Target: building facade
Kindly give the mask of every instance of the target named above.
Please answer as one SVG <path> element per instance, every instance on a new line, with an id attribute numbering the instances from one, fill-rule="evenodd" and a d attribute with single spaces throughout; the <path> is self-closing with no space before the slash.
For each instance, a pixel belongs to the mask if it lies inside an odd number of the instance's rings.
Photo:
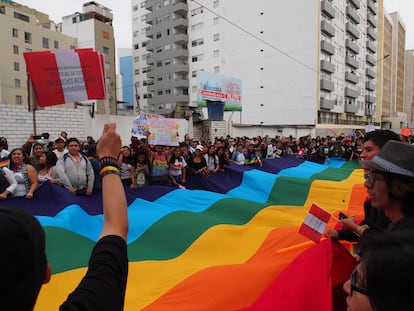
<path id="1" fill-rule="evenodd" d="M 4 104 L 21 105 L 28 106 L 28 95 L 26 67 L 23 55 L 24 52 L 61 49 L 69 49 L 77 47 L 77 39 L 61 33 L 59 26 L 49 19 L 48 15 L 11 1 L 2 1 L 0 3 L 0 39 L 2 43 L 0 47 L 1 62 L 0 63 L 0 102 Z"/>
<path id="2" fill-rule="evenodd" d="M 242 112 L 235 112 L 230 115 L 234 122 L 246 125 L 278 126 L 282 128 L 299 127 L 312 129 L 341 128 L 362 128 L 369 123 L 380 125 L 376 98 L 378 38 L 378 6 L 382 6 L 382 1 L 371 0 L 305 1 L 256 1 L 254 6 L 241 9 L 239 0 L 202 0 L 196 1 L 174 0 L 132 0 L 134 75 L 134 80 L 141 104 L 147 111 L 178 116 L 188 116 L 197 109 L 197 72 L 201 70 L 240 79 L 243 85 Z"/>
<path id="3" fill-rule="evenodd" d="M 117 114 L 116 93 L 117 92 L 116 83 L 115 50 L 114 30 L 112 26 L 113 17 L 112 10 L 94 1 L 83 3 L 82 13 L 77 12 L 62 18 L 62 32 L 67 35 L 77 38 L 79 48 L 92 48 L 98 52 L 103 53 L 104 57 L 107 88 L 107 93 L 109 104 L 110 114 Z M 103 99 L 92 102 L 95 106 L 97 113 L 101 114 L 105 112 Z"/>

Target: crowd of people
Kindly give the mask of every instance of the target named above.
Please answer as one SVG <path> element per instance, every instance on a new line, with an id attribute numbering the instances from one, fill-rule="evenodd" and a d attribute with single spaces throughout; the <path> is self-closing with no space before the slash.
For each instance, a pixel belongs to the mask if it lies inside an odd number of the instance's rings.
<path id="1" fill-rule="evenodd" d="M 262 159 L 277 159 L 286 156 L 291 156 L 322 163 L 332 157 L 350 160 L 359 159 L 363 151 L 364 136 L 320 137 L 303 136 L 299 138 L 289 137 L 235 137 L 217 137 L 213 140 L 191 139 L 187 133 L 178 146 L 148 145 L 146 138 L 131 137 L 130 144 L 122 146 L 117 159 L 121 174 L 121 179 L 124 186 L 134 188 L 142 187 L 149 184 L 185 188 L 186 181 L 194 174 L 207 177 L 224 171 L 227 164 L 234 163 L 240 165 L 262 165 Z M 61 185 L 74 194 L 88 196 L 101 189 L 101 180 L 99 176 L 100 165 L 96 153 L 96 142 L 90 135 L 83 142 L 76 138 L 69 138 L 66 132 L 62 131 L 60 136 L 54 140 L 49 140 L 49 133 L 44 133 L 38 136 L 32 136 L 20 147 L 9 151 L 6 137 L 0 137 L 0 161 L 9 160 L 8 166 L 4 165 L 0 175 L 0 199 L 21 196 L 31 199 L 37 187 L 47 181 Z"/>
<path id="2" fill-rule="evenodd" d="M 60 183 L 72 193 L 90 195 L 99 178 L 102 191 L 104 218 L 102 233 L 92 253 L 88 271 L 76 289 L 61 306 L 61 310 L 85 309 L 92 310 L 122 310 L 127 278 L 127 250 L 125 241 L 128 230 L 128 222 L 125 186 L 133 187 L 137 184 L 139 173 L 150 174 L 150 183 L 182 185 L 188 176 L 183 169 L 189 167 L 195 170 L 189 174 L 213 174 L 221 171 L 220 160 L 223 154 L 226 161 L 246 165 L 260 165 L 260 158 L 278 158 L 289 154 L 293 156 L 309 156 L 309 150 L 324 150 L 317 155 L 327 160 L 337 148 L 337 139 L 314 139 L 270 139 L 270 145 L 265 144 L 267 139 L 225 138 L 205 143 L 186 137 L 179 147 L 169 148 L 162 146 L 149 147 L 145 140 L 132 139 L 130 146 L 121 147 L 121 141 L 114 124 L 107 124 L 97 145 L 91 140 L 82 144 L 75 138 L 60 137 L 50 146 L 40 148 L 37 141 L 15 149 L 5 156 L 10 162 L 10 169 L 3 168 L 6 182 L 14 178 L 13 187 L 5 191 L 32 198 L 36 187 L 45 180 Z M 368 191 L 364 222 L 359 223 L 351 217 L 345 217 L 341 220 L 345 234 L 339 230 L 330 230 L 325 234 L 331 238 L 359 241 L 361 250 L 357 265 L 344 285 L 344 290 L 347 294 L 346 302 L 349 311 L 405 311 L 414 309 L 414 179 L 414 147 L 389 131 L 375 131 L 360 139 L 340 139 L 340 150 L 351 146 L 350 159 L 358 156 L 364 170 L 365 186 Z M 46 259 L 44 231 L 36 219 L 28 213 L 18 208 L 0 207 L 0 246 L 3 251 L 1 309 L 32 310 L 41 286 L 50 280 L 50 267 Z M 96 159 L 98 172 L 90 159 Z M 20 263 L 25 263 L 25 270 Z M 27 155 L 29 148 L 31 155 Z"/>

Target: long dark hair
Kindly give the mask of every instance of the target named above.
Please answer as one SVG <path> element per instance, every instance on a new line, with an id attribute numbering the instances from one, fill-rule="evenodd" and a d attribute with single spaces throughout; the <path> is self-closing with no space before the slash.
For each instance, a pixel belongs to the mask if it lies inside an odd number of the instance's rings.
<path id="1" fill-rule="evenodd" d="M 414 310 L 414 297 L 413 293 L 414 285 L 414 238 L 413 231 L 392 231 L 365 235 L 361 238 L 362 256 L 362 268 L 365 281 L 362 285 L 367 288 L 369 298 L 374 310 L 379 311 L 399 311 Z"/>

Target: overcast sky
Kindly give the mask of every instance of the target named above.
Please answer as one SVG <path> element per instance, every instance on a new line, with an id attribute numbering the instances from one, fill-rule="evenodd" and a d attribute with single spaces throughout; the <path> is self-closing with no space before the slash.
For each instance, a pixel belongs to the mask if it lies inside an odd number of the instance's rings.
<path id="1" fill-rule="evenodd" d="M 131 13 L 131 7 L 130 0 L 99 0 L 97 2 L 113 10 L 116 45 L 117 48 L 128 48 L 132 46 Z M 83 3 L 88 2 L 85 0 L 27 0 L 17 0 L 18 3 L 29 6 L 49 15 L 50 18 L 56 22 L 60 22 L 62 17 L 77 12 L 81 12 Z M 406 49 L 414 49 L 414 0 L 384 0 L 384 6 L 388 12 L 398 11 L 400 14 L 406 26 Z M 231 15 L 227 17 L 231 20 Z"/>

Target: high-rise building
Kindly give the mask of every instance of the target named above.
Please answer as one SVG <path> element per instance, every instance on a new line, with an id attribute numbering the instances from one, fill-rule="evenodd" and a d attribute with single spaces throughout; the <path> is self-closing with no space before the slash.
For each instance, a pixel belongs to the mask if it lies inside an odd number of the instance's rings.
<path id="1" fill-rule="evenodd" d="M 117 83 L 118 95 L 118 115 L 120 112 L 120 110 L 124 110 L 123 113 L 134 114 L 134 90 L 133 75 L 132 52 L 131 48 L 119 48 L 117 53 L 118 57 L 119 65 L 118 64 L 120 79 L 120 83 Z"/>
<path id="2" fill-rule="evenodd" d="M 410 125 L 413 129 L 414 121 L 414 50 L 407 50 L 405 54 L 405 76 L 404 83 L 405 81 L 404 90 L 404 111 L 407 116 L 407 126 Z"/>
<path id="3" fill-rule="evenodd" d="M 404 111 L 404 83 L 405 76 L 404 72 L 405 52 L 405 26 L 397 11 L 390 14 L 384 11 L 380 23 L 380 30 L 382 46 L 382 51 L 378 60 L 378 67 L 382 72 L 382 79 L 380 82 L 381 90 L 377 90 L 382 93 L 381 122 L 382 128 L 398 129 L 406 126 L 407 120 L 407 115 Z"/>
<path id="4" fill-rule="evenodd" d="M 105 67 L 109 104 L 110 114 L 117 114 L 116 95 L 116 81 L 115 58 L 115 49 L 114 30 L 112 26 L 113 17 L 112 10 L 94 1 L 83 3 L 82 13 L 77 12 L 62 18 L 62 32 L 70 36 L 77 38 L 79 48 L 92 48 L 96 51 L 104 54 Z M 105 113 L 103 100 L 97 100 L 97 113 Z"/>
<path id="5" fill-rule="evenodd" d="M 339 128 L 362 128 L 368 123 L 380 124 L 380 117 L 376 113 L 377 49 L 378 6 L 383 4 L 374 0 L 343 0 L 275 1 L 259 0 L 247 8 L 238 0 L 199 0 L 195 1 L 177 0 L 132 0 L 134 73 L 134 81 L 144 110 L 181 116 L 197 107 L 197 72 L 203 70 L 210 73 L 233 77 L 242 80 L 242 99 L 243 111 L 233 120 L 242 124 L 316 129 Z"/>
<path id="6" fill-rule="evenodd" d="M 77 47 L 77 38 L 60 33 L 60 27 L 50 20 L 48 15 L 22 5 L 12 1 L 0 0 L 0 40 L 2 43 L 0 47 L 1 63 L 0 61 L 0 103 L 7 104 L 28 105 L 27 78 L 25 61 L 23 55 L 24 51 L 25 52 L 60 49 L 68 49 Z"/>

